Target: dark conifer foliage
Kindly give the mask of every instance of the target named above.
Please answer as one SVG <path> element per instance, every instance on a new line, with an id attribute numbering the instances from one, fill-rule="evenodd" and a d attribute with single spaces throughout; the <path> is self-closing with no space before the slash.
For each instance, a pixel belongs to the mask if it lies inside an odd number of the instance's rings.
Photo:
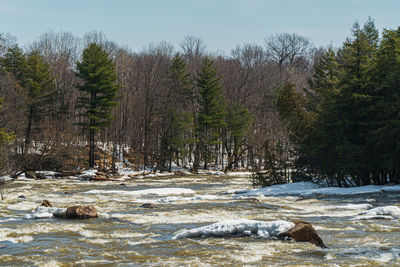
<path id="1" fill-rule="evenodd" d="M 227 56 L 209 54 L 203 41 L 199 37 L 187 36 L 180 44 L 182 54 L 176 53 L 173 46 L 165 42 L 155 43 L 139 52 L 133 52 L 110 41 L 101 33 L 91 32 L 80 39 L 69 33 L 47 32 L 26 50 L 20 49 L 10 35 L 0 35 L 0 96 L 4 99 L 0 122 L 3 135 L 14 132 L 16 136 L 14 143 L 7 146 L 9 155 L 34 153 L 43 155 L 72 153 L 69 148 L 83 149 L 84 140 L 89 140 L 89 167 L 115 168 L 117 159 L 131 163 L 134 167 L 171 172 L 174 165 L 186 167 L 196 172 L 200 167 L 215 168 L 226 171 L 243 168 L 263 171 L 267 181 L 278 183 L 290 181 L 322 179 L 339 186 L 399 183 L 400 171 L 397 163 L 400 159 L 400 146 L 397 139 L 400 132 L 399 106 L 400 62 L 400 30 L 384 30 L 381 37 L 371 18 L 363 25 L 354 23 L 350 36 L 341 47 L 314 48 L 308 38 L 288 33 L 276 34 L 265 40 L 265 47 L 246 43 L 238 46 Z M 81 152 L 71 157 L 77 162 L 82 162 Z M 107 163 L 108 153 L 112 153 L 112 164 Z M 95 156 L 96 146 L 101 153 Z"/>
<path id="2" fill-rule="evenodd" d="M 116 72 L 115 65 L 107 53 L 99 44 L 91 43 L 83 52 L 82 58 L 81 62 L 77 62 L 77 76 L 81 79 L 81 83 L 77 87 L 82 94 L 78 99 L 77 107 L 80 111 L 79 115 L 84 117 L 84 120 L 77 123 L 89 132 L 89 167 L 93 169 L 94 165 L 95 133 L 112 123 L 112 110 L 117 104 L 117 96 L 118 86 L 116 82 L 118 76 Z"/>
<path id="3" fill-rule="evenodd" d="M 225 109 L 225 105 L 223 97 L 223 89 L 215 67 L 213 65 L 213 61 L 207 57 L 203 59 L 203 64 L 202 69 L 197 80 L 197 85 L 199 92 L 199 111 L 197 121 L 198 119 L 198 149 L 202 152 L 204 164 L 204 169 L 207 169 L 207 165 L 212 161 L 214 147 L 218 147 L 220 140 L 222 129 L 226 126 L 225 119 L 226 112 Z"/>

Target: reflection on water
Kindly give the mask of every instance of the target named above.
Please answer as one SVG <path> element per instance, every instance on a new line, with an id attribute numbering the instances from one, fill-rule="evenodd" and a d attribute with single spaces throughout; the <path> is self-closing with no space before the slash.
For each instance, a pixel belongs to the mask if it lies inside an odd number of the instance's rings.
<path id="1" fill-rule="evenodd" d="M 217 176 L 209 177 L 192 176 L 175 178 L 156 177 L 130 180 L 121 185 L 117 182 L 88 182 L 73 180 L 51 180 L 39 181 L 23 180 L 12 182 L 7 200 L 1 203 L 0 214 L 0 266 L 19 265 L 58 266 L 83 265 L 126 265 L 165 266 L 234 265 L 257 265 L 261 266 L 282 264 L 322 266 L 339 265 L 390 265 L 395 266 L 400 264 L 400 225 L 398 220 L 353 220 L 357 214 L 373 207 L 392 205 L 400 202 L 400 195 L 380 195 L 300 199 L 296 197 L 258 197 L 259 203 L 222 194 L 230 189 L 243 189 L 250 188 L 249 181 L 245 178 Z M 312 222 L 329 249 L 322 249 L 307 243 L 298 243 L 287 241 L 268 240 L 255 237 L 205 238 L 170 240 L 174 233 L 183 229 L 190 229 L 219 221 L 241 218 L 257 220 L 293 220 L 300 219 Z M 23 220 L 23 216 L 30 213 L 44 199 L 49 199 L 57 208 L 81 204 L 94 204 L 102 215 L 99 219 L 81 221 L 55 219 Z M 172 188 L 183 188 L 179 194 L 160 194 L 158 190 L 146 191 L 152 194 L 128 193 L 133 191 L 167 187 Z M 139 206 L 146 202 L 157 203 L 159 209 L 144 209 Z M 23 194 L 27 199 L 17 197 Z"/>

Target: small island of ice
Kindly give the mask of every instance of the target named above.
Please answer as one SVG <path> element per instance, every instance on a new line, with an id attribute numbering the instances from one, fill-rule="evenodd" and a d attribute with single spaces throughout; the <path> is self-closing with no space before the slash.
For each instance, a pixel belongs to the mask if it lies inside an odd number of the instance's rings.
<path id="1" fill-rule="evenodd" d="M 173 240 L 185 238 L 206 237 L 213 237 L 236 236 L 247 236 L 256 235 L 260 237 L 267 238 L 274 238 L 279 234 L 285 232 L 294 227 L 294 224 L 291 222 L 281 220 L 275 221 L 259 221 L 244 219 L 237 219 L 235 220 L 228 220 L 219 222 L 201 227 L 188 230 L 185 229 L 177 232 L 173 237 Z"/>

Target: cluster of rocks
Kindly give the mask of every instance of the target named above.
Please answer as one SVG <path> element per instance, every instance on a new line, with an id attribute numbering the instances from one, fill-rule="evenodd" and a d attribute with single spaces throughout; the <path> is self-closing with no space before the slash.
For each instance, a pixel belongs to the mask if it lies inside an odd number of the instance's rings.
<path id="1" fill-rule="evenodd" d="M 94 206 L 90 205 L 79 205 L 75 206 L 72 206 L 67 208 L 65 212 L 66 213 L 55 214 L 57 218 L 70 219 L 83 219 L 98 218 L 98 212 L 96 208 Z M 41 205 L 39 206 L 49 207 L 53 207 L 53 206 L 50 201 L 46 200 L 43 200 Z"/>
<path id="2" fill-rule="evenodd" d="M 298 220 L 292 222 L 296 225 L 294 227 L 283 233 L 278 234 L 277 237 L 278 239 L 287 240 L 293 240 L 297 242 L 308 242 L 322 248 L 327 248 L 315 229 L 311 223 L 304 221 Z M 56 217 L 66 219 L 83 219 L 98 218 L 98 211 L 94 206 L 90 205 L 78 205 L 74 206 L 68 207 L 64 213 L 53 215 Z M 155 209 L 160 207 L 156 204 L 150 203 L 146 203 L 140 206 L 142 208 Z M 49 207 L 53 207 L 50 201 L 44 199 L 41 206 Z"/>

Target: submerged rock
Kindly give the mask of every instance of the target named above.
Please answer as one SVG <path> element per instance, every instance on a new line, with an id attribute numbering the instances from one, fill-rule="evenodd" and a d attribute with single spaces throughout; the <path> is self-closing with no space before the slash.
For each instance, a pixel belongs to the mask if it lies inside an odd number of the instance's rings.
<path id="1" fill-rule="evenodd" d="M 158 208 L 160 207 L 156 204 L 150 203 L 146 203 L 140 206 L 142 208 L 146 208 L 153 209 Z"/>
<path id="2" fill-rule="evenodd" d="M 251 202 L 255 203 L 260 202 L 257 198 L 246 198 L 248 199 L 244 199 L 246 200 L 250 202 Z"/>
<path id="3" fill-rule="evenodd" d="M 53 207 L 53 206 L 50 201 L 46 200 L 43 200 L 41 205 L 39 206 L 49 207 Z"/>
<path id="4" fill-rule="evenodd" d="M 94 206 L 90 205 L 88 206 L 76 206 L 68 207 L 65 215 L 67 219 L 81 219 L 98 218 L 98 214 L 97 210 Z"/>
<path id="5" fill-rule="evenodd" d="M 26 199 L 27 197 L 23 195 L 19 195 L 21 196 L 18 196 L 18 198 L 22 199 Z"/>
<path id="6" fill-rule="evenodd" d="M 276 238 L 289 238 L 294 240 L 298 242 L 308 242 L 322 248 L 326 248 L 326 247 L 322 240 L 319 236 L 315 229 L 313 227 L 311 223 L 303 221 L 294 221 L 292 222 L 296 225 L 294 227 L 283 233 L 278 234 Z"/>

